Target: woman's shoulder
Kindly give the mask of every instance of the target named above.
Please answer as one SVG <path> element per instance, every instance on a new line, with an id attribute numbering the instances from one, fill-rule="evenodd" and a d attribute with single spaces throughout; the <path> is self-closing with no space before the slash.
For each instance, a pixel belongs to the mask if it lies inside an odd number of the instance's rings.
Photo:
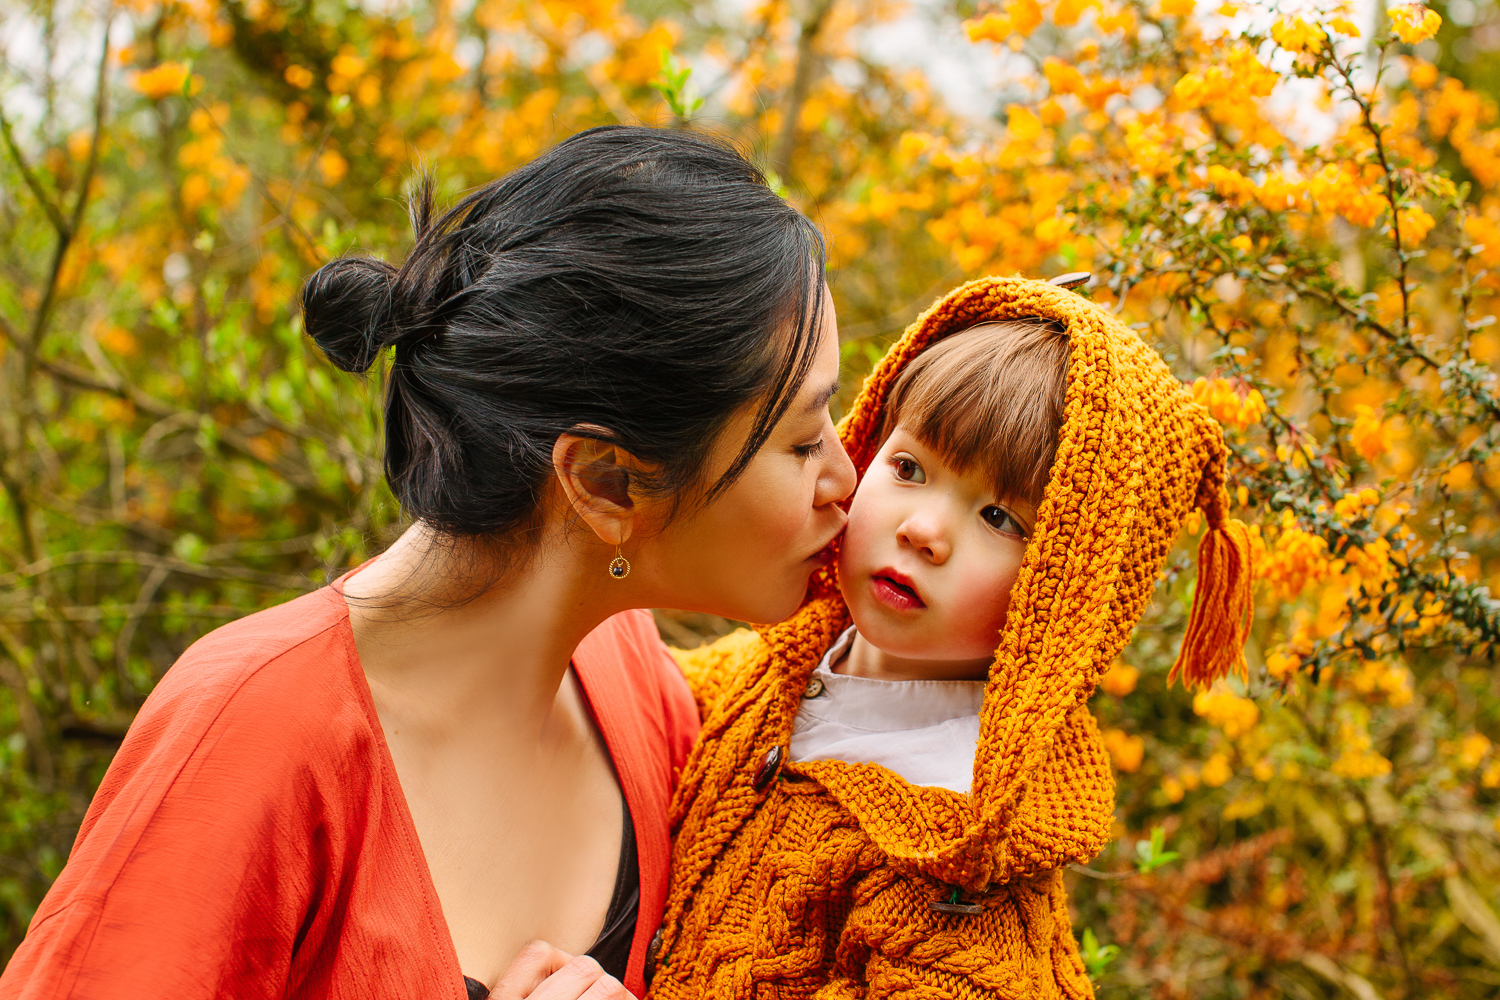
<path id="1" fill-rule="evenodd" d="M 6 986 L 25 983 L 37 995 L 81 995 L 152 996 L 269 995 L 269 984 L 290 982 L 296 952 L 343 947 L 345 916 L 363 933 L 398 925 L 422 955 L 440 953 L 442 944 L 412 858 L 420 858 L 391 767 L 381 765 L 379 728 L 353 645 L 342 598 L 326 588 L 218 628 L 192 645 L 166 674 L 144 704 L 93 798 L 66 867 L 39 909 Z M 404 970 L 419 979 L 443 964 L 436 959 Z"/>
<path id="2" fill-rule="evenodd" d="M 376 731 L 367 689 L 362 686 L 345 606 L 336 593 L 327 587 L 215 629 L 190 646 L 160 680 L 136 717 L 97 794 L 89 819 L 120 794 L 168 795 L 170 786 L 191 787 L 211 795 L 220 787 L 239 798 L 272 799 L 290 797 L 311 778 L 319 785 L 334 784 L 355 769 L 366 768 Z"/>
<path id="3" fill-rule="evenodd" d="M 131 732 L 151 730 L 169 722 L 178 728 L 196 722 L 205 729 L 231 722 L 238 728 L 252 725 L 263 715 L 265 724 L 284 733 L 301 719 L 327 718 L 328 704 L 362 703 L 355 680 L 357 662 L 345 604 L 333 589 L 326 587 L 219 627 L 193 643 L 162 678 L 140 711 Z"/>
<path id="4" fill-rule="evenodd" d="M 588 634 L 576 649 L 573 659 L 576 668 L 608 676 L 642 694 L 654 694 L 677 687 L 681 678 L 648 610 L 635 609 L 617 614 L 607 619 Z"/>
<path id="5" fill-rule="evenodd" d="M 648 610 L 630 610 L 611 617 L 594 629 L 579 645 L 572 659 L 597 714 L 615 715 L 623 706 L 666 739 L 674 758 L 684 756 L 699 727 L 698 711 L 685 679 L 662 639 Z"/>
<path id="6" fill-rule="evenodd" d="M 382 776 L 372 768 L 380 738 L 367 687 L 363 685 L 342 599 L 327 587 L 218 628 L 195 642 L 164 675 L 139 712 L 89 806 L 74 853 L 109 866 L 134 864 L 161 835 L 172 841 L 189 828 L 204 848 L 238 856 L 249 863 L 266 852 L 259 834 L 273 830 L 358 828 L 369 809 L 381 800 Z M 282 846 L 301 842 L 293 835 Z"/>

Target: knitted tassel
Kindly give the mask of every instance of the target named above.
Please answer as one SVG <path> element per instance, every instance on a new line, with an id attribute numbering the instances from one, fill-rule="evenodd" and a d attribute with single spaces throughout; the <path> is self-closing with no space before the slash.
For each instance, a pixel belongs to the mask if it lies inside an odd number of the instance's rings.
<path id="1" fill-rule="evenodd" d="M 1206 687 L 1235 670 L 1247 678 L 1248 669 L 1243 653 L 1253 613 L 1251 556 L 1249 534 L 1245 525 L 1237 519 L 1225 519 L 1220 525 L 1208 527 L 1198 549 L 1198 576 L 1190 618 L 1177 659 L 1169 675 L 1169 685 L 1181 675 L 1187 687 Z"/>

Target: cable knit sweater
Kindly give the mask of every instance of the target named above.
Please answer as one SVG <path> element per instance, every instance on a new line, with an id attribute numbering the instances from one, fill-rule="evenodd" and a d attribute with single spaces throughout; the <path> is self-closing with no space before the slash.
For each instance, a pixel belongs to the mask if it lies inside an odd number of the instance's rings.
<path id="1" fill-rule="evenodd" d="M 1114 775 L 1086 699 L 1144 611 L 1180 525 L 1191 509 L 1202 508 L 1210 525 L 1200 546 L 1195 606 L 1175 671 L 1200 684 L 1238 667 L 1250 613 L 1248 549 L 1244 526 L 1227 518 L 1225 450 L 1220 429 L 1148 346 L 1109 313 L 1072 292 L 1039 281 L 991 278 L 968 283 L 943 298 L 914 323 L 869 378 L 838 432 L 862 475 L 877 451 L 881 412 L 892 381 L 911 358 L 939 338 L 984 321 L 1037 315 L 1062 321 L 1071 341 L 1065 416 L 1056 458 L 986 686 L 971 794 L 912 785 L 880 765 L 785 760 L 791 726 L 810 673 L 849 621 L 832 567 L 815 575 L 805 606 L 788 621 L 679 654 L 705 723 L 675 796 L 672 882 L 660 937 L 653 947 L 650 1000 L 747 1000 L 778 997 L 881 998 L 1089 997 L 1093 994 L 1072 935 L 1061 869 L 1093 857 L 1110 839 Z"/>

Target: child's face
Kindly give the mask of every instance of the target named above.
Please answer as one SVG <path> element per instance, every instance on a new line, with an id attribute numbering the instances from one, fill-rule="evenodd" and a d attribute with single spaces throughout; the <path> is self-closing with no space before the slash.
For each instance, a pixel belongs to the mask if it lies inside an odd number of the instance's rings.
<path id="1" fill-rule="evenodd" d="M 854 496 L 839 561 L 840 587 L 861 637 L 888 654 L 903 659 L 937 661 L 974 661 L 981 677 L 994 652 L 1035 517 L 1030 504 L 999 500 L 982 469 L 960 474 L 898 424 L 874 460 Z"/>

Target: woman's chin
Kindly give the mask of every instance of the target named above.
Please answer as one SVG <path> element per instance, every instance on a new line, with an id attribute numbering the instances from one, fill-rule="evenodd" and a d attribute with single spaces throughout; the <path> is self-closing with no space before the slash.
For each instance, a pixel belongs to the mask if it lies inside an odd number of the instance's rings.
<path id="1" fill-rule="evenodd" d="M 787 586 L 780 587 L 773 593 L 760 593 L 753 600 L 747 601 L 747 614 L 736 616 L 741 620 L 761 624 L 776 623 L 789 618 L 801 607 L 807 595 L 809 573 L 806 578 Z"/>

